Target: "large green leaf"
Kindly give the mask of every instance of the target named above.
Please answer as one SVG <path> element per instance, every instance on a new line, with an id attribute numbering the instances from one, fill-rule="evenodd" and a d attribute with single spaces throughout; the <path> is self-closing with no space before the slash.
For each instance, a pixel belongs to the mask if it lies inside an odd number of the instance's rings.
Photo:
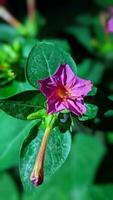
<path id="1" fill-rule="evenodd" d="M 50 39 L 46 40 L 46 42 L 50 42 L 53 43 L 64 50 L 64 51 L 69 52 L 71 51 L 70 46 L 67 40 L 61 39 Z"/>
<path id="2" fill-rule="evenodd" d="M 113 195 L 113 185 L 111 184 L 108 185 L 92 186 L 85 186 L 81 188 L 81 187 L 76 188 L 72 190 L 71 195 L 69 192 L 68 196 L 63 189 L 62 191 L 61 188 L 57 185 L 56 187 L 51 185 L 51 187 L 50 188 L 50 184 L 46 191 L 44 187 L 40 192 L 38 191 L 31 196 L 27 196 L 27 195 L 23 197 L 23 200 L 37 200 L 37 196 L 40 200 L 52 200 L 54 194 L 54 199 L 57 200 L 90 200 L 111 200 Z"/>
<path id="3" fill-rule="evenodd" d="M 24 41 L 22 48 L 22 53 L 23 57 L 27 58 L 32 48 L 39 43 L 40 44 L 39 40 L 33 39 L 28 39 Z M 69 44 L 67 40 L 60 39 L 56 39 L 52 38 L 54 39 L 47 39 L 45 42 L 53 43 L 59 47 L 59 46 L 64 50 L 67 52 L 70 52 L 70 48 Z"/>
<path id="4" fill-rule="evenodd" d="M 35 122 L 33 121 L 30 122 L 17 119 L 11 117 L 3 112 L 0 112 L 0 170 L 3 170 L 13 166 L 17 165 L 19 158 L 19 156 L 20 148 L 25 137 L 29 132 L 30 128 L 32 127 Z"/>
<path id="5" fill-rule="evenodd" d="M 85 135 L 80 133 L 81 134 L 76 135 L 74 139 L 74 143 L 72 144 L 72 148 L 69 156 L 66 162 L 65 163 L 55 175 L 51 177 L 51 179 L 36 190 L 35 190 L 33 194 L 23 198 L 25 200 L 36 200 L 37 198 L 41 200 L 51 200 L 53 197 L 52 193 L 53 194 L 58 197 L 60 197 L 57 199 L 64 200 L 71 200 L 75 199 L 80 200 L 84 200 L 88 199 L 91 190 L 91 196 L 89 200 L 93 200 L 93 196 L 95 193 L 95 197 L 94 200 L 104 200 L 100 198 L 99 197 L 99 190 L 101 196 L 104 189 L 105 188 L 106 192 L 104 190 L 105 198 L 107 200 L 107 186 L 102 189 L 99 187 L 92 189 L 93 180 L 94 180 L 97 169 L 102 159 L 105 154 L 105 148 L 103 144 L 97 139 L 94 137 L 89 135 Z M 108 186 L 109 192 L 111 191 Z M 87 194 L 87 199 L 86 197 Z"/>
<path id="6" fill-rule="evenodd" d="M 23 43 L 22 44 L 22 56 L 25 58 L 27 58 L 31 50 L 34 46 L 35 45 L 39 42 L 38 40 L 33 38 L 34 39 L 29 38 L 31 39 L 25 39 Z"/>
<path id="7" fill-rule="evenodd" d="M 65 63 L 69 64 L 75 74 L 76 72 L 76 65 L 74 61 L 69 54 L 64 51 L 59 47 L 53 43 L 47 42 L 40 42 L 32 49 L 30 54 L 28 58 L 26 70 L 27 79 L 31 84 L 32 85 L 37 88 L 39 87 L 38 81 L 39 79 L 43 79 L 46 77 L 53 75 L 57 68 L 58 68 L 59 64 L 65 64 Z"/>
<path id="8" fill-rule="evenodd" d="M 57 169 L 63 164 L 67 157 L 69 153 L 71 145 L 71 137 L 69 131 L 65 132 L 66 133 L 61 134 L 58 128 L 54 128 L 51 132 L 48 142 L 47 146 L 46 151 L 44 162 L 44 181 L 45 181 L 53 174 L 54 174 Z M 37 133 L 37 129 L 35 128 L 32 129 L 28 138 L 26 139 L 21 151 L 20 160 L 20 173 L 21 177 L 25 190 L 30 191 L 34 188 L 32 185 L 32 183 L 30 181 L 30 177 L 35 161 L 37 155 L 42 139 L 44 132 L 44 128 L 42 127 L 40 127 Z"/>
<path id="9" fill-rule="evenodd" d="M 10 115 L 16 118 L 22 119 L 26 120 L 28 115 L 34 112 L 39 110 L 37 109 L 41 109 L 44 105 L 45 97 L 37 90 L 38 91 L 34 90 L 35 91 L 28 91 L 20 93 L 8 98 L 4 99 L 0 99 L 0 108 L 6 112 Z"/>
<path id="10" fill-rule="evenodd" d="M 7 98 L 8 97 L 24 91 L 31 90 L 32 90 L 35 88 L 33 87 L 27 82 L 23 82 L 13 81 L 12 83 L 1 88 L 0 89 L 0 98 Z"/>
<path id="11" fill-rule="evenodd" d="M 6 173 L 0 173 L 0 199 L 3 200 L 8 200 L 6 199 L 11 200 L 19 200 L 19 196 L 17 188 L 12 178 Z"/>
<path id="12" fill-rule="evenodd" d="M 36 199 L 45 200 L 53 200 L 53 196 L 54 198 L 54 200 L 69 200 L 69 196 L 68 198 L 67 194 L 54 184 L 55 185 L 50 185 L 49 183 L 48 187 L 46 184 L 46 187 L 44 187 L 42 186 L 37 189 L 37 192 L 32 195 L 29 195 L 25 193 L 23 196 L 22 200 L 38 200 Z M 65 180 L 64 181 L 65 183 Z"/>
<path id="13" fill-rule="evenodd" d="M 113 185 L 102 185 L 98 186 L 86 187 L 76 189 L 73 193 L 74 200 L 75 199 L 77 198 L 77 200 L 109 200 L 113 199 L 110 197 L 113 196 Z"/>

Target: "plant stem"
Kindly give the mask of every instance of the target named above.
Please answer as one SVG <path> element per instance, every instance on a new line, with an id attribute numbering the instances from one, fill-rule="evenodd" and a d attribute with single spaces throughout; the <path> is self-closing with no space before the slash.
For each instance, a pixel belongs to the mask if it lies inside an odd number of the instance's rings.
<path id="1" fill-rule="evenodd" d="M 30 20 L 34 20 L 34 19 L 36 15 L 36 9 L 35 0 L 27 0 L 27 6 L 28 12 L 28 16 Z"/>
<path id="2" fill-rule="evenodd" d="M 49 123 L 47 125 L 42 141 L 37 157 L 35 163 L 33 170 L 30 177 L 31 182 L 36 186 L 40 185 L 43 181 L 43 168 L 45 153 L 48 139 L 53 126 L 54 122 L 56 118 L 55 116 L 51 116 L 53 117 L 49 119 Z"/>
<path id="3" fill-rule="evenodd" d="M 22 25 L 21 24 L 9 11 L 5 8 L 6 7 L 1 6 L 0 9 L 0 17 L 8 23 L 17 28 Z"/>

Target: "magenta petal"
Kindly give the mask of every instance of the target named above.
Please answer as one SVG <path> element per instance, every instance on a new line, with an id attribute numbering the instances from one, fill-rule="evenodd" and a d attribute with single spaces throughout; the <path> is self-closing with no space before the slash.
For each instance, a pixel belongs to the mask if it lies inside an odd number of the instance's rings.
<path id="1" fill-rule="evenodd" d="M 66 103 L 65 101 L 65 107 L 69 110 L 76 115 L 80 116 L 84 114 L 86 112 L 86 108 L 84 104 L 83 98 L 79 98 L 76 100 L 68 99 Z"/>
<path id="2" fill-rule="evenodd" d="M 109 19 L 111 20 L 108 20 L 106 29 L 108 33 L 109 32 L 113 32 L 113 18 Z"/>
<path id="3" fill-rule="evenodd" d="M 83 115 L 86 111 L 85 105 L 84 104 L 83 97 L 87 95 L 91 90 L 93 85 L 92 85 L 91 81 L 82 79 L 76 76 L 71 69 L 68 64 L 64 64 L 63 66 L 61 63 L 53 76 L 49 77 L 39 81 L 40 85 L 40 89 L 43 94 L 47 97 L 47 110 L 48 114 L 50 114 L 61 111 L 61 110 L 66 109 L 70 110 L 70 111 L 79 116 Z"/>
<path id="4" fill-rule="evenodd" d="M 37 81 L 39 82 L 41 86 L 40 89 L 45 96 L 48 97 L 52 95 L 53 93 L 54 90 L 55 92 L 56 87 L 63 85 L 63 86 L 68 85 L 69 82 L 71 82 L 71 84 L 76 77 L 72 71 L 68 64 L 63 64 L 65 65 L 60 64 L 58 68 L 54 75 L 51 77 L 46 78 L 42 80 Z"/>
<path id="5" fill-rule="evenodd" d="M 71 86 L 72 87 L 71 89 L 72 95 L 73 93 L 76 97 L 85 96 L 91 91 L 93 86 L 91 82 L 92 81 L 82 79 L 78 77 L 76 77 L 76 82 L 74 86 L 73 87 Z"/>
<path id="6" fill-rule="evenodd" d="M 67 84 L 71 81 L 72 81 L 72 80 L 75 76 L 75 75 L 68 64 L 63 64 L 65 65 L 59 65 L 59 67 L 57 71 L 55 72 L 54 77 L 56 81 L 56 83 L 58 83 L 60 79 L 61 84 L 65 86 Z"/>
<path id="7" fill-rule="evenodd" d="M 43 94 L 47 97 L 51 96 L 55 90 L 56 86 L 54 81 L 52 80 L 54 79 L 49 78 L 45 78 L 47 79 L 39 80 L 40 85 L 41 85 L 40 89 Z"/>
<path id="8" fill-rule="evenodd" d="M 50 114 L 61 111 L 61 110 L 65 109 L 65 107 L 62 103 L 62 102 L 58 97 L 52 96 L 47 100 L 47 110 L 48 114 Z"/>

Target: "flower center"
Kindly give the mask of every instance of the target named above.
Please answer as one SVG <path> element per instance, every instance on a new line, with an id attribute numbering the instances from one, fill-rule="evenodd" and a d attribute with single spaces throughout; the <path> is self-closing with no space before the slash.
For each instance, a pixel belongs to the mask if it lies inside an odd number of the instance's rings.
<path id="1" fill-rule="evenodd" d="M 67 89 L 63 87 L 59 87 L 56 92 L 58 96 L 62 99 L 66 99 L 70 94 L 68 90 L 65 90 Z"/>

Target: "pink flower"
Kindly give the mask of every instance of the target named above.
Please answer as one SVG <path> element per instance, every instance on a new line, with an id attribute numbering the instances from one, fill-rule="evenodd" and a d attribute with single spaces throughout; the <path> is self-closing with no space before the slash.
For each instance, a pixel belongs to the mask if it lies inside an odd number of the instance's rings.
<path id="1" fill-rule="evenodd" d="M 113 7 L 110 7 L 109 10 L 110 17 L 107 22 L 106 27 L 106 31 L 109 32 L 113 32 Z"/>
<path id="2" fill-rule="evenodd" d="M 40 85 L 41 85 L 40 89 L 43 94 L 47 97 L 47 110 L 48 114 L 50 114 L 61 111 L 65 109 L 67 109 L 76 115 L 79 116 L 83 115 L 86 111 L 86 108 L 84 104 L 84 96 L 85 96 L 91 91 L 92 87 L 91 81 L 82 79 L 76 76 L 73 72 L 68 64 L 64 64 L 64 65 L 61 64 L 58 68 L 53 76 L 45 78 L 46 79 L 40 80 L 39 81 Z"/>

